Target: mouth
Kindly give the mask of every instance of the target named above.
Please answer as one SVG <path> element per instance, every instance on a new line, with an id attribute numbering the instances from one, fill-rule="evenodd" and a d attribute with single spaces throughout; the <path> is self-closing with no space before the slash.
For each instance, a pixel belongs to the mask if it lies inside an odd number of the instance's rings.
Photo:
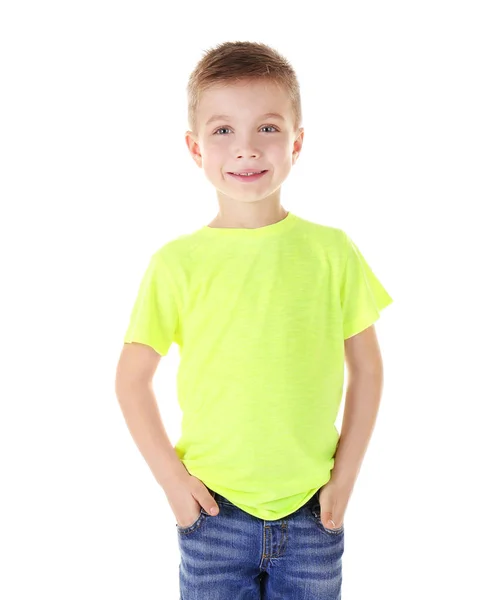
<path id="1" fill-rule="evenodd" d="M 240 175 L 239 173 L 229 172 L 227 173 L 232 177 L 241 181 L 255 181 L 263 176 L 267 171 L 268 170 L 262 170 L 264 171 L 254 172 L 248 172 L 250 173 L 254 173 L 250 175 Z M 243 173 L 245 172 L 240 172 Z"/>

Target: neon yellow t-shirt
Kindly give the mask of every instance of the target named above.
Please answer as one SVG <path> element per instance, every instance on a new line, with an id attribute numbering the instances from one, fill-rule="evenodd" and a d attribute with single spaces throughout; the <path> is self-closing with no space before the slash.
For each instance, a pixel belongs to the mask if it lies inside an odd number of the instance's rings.
<path id="1" fill-rule="evenodd" d="M 151 256 L 134 304 L 124 342 L 139 342 L 150 346 L 164 357 L 173 341 L 179 346 L 180 361 L 177 376 L 177 397 L 182 414 L 181 435 L 174 448 L 189 473 L 251 515 L 267 520 L 278 520 L 300 508 L 330 477 L 339 435 L 335 423 L 343 394 L 344 374 L 344 340 L 372 325 L 392 300 L 348 235 L 341 229 L 308 221 L 290 212 L 282 221 L 256 229 L 204 227 L 169 241 Z"/>

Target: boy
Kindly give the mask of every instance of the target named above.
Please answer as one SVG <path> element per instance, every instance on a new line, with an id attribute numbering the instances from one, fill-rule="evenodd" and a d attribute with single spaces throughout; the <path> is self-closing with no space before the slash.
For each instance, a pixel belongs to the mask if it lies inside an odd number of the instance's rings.
<path id="1" fill-rule="evenodd" d="M 285 210 L 280 203 L 280 188 L 300 154 L 304 134 L 298 83 L 291 65 L 271 47 L 256 43 L 228 42 L 206 53 L 192 74 L 188 86 L 190 131 L 185 134 L 190 155 L 216 189 L 220 211 L 211 223 L 168 242 L 152 254 L 133 307 L 116 376 L 116 392 L 130 432 L 164 492 L 176 519 L 181 561 L 179 567 L 181 599 L 234 600 L 241 598 L 271 598 L 333 600 L 341 598 L 344 515 L 374 424 L 382 386 L 383 368 L 373 322 L 392 300 L 350 237 L 340 229 L 311 222 Z M 183 414 L 181 438 L 173 448 L 161 423 L 151 382 L 161 356 L 165 356 L 173 340 L 179 345 L 180 364 L 177 376 L 178 401 Z M 334 425 L 341 402 L 345 360 L 349 375 L 341 436 Z"/>

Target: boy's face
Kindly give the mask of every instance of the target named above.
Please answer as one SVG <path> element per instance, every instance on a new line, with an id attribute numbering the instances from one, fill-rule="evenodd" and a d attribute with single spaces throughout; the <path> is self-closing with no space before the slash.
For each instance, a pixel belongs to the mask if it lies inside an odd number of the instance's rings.
<path id="1" fill-rule="evenodd" d="M 290 100 L 286 92 L 271 82 L 251 81 L 224 87 L 214 87 L 204 92 L 201 98 L 197 116 L 198 132 L 186 132 L 186 142 L 190 152 L 197 165 L 202 167 L 206 176 L 216 189 L 219 200 L 225 201 L 255 202 L 274 197 L 279 198 L 281 185 L 288 175 L 301 150 L 304 133 L 303 127 L 294 132 L 294 119 Z M 268 171 L 255 181 L 242 181 L 232 176 L 231 172 L 260 171 Z M 227 115 L 223 118 L 207 123 L 214 115 Z M 273 112 L 281 114 L 284 118 L 263 115 Z"/>

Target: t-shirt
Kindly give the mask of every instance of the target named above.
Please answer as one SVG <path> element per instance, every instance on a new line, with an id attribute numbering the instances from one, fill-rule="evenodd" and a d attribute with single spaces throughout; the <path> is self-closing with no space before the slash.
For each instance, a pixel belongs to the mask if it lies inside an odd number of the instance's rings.
<path id="1" fill-rule="evenodd" d="M 206 226 L 172 239 L 153 253 L 141 281 L 124 341 L 146 344 L 164 357 L 173 341 L 179 346 L 179 365 L 177 373 L 177 396 L 182 415 L 181 436 L 173 447 L 187 471 L 247 513 L 264 520 L 279 520 L 300 508 L 330 479 L 339 433 L 335 425 L 342 397 L 344 378 L 344 340 L 371 326 L 392 300 L 348 234 L 338 228 L 309 221 L 289 212 L 283 220 L 258 228 L 217 228 Z"/>

